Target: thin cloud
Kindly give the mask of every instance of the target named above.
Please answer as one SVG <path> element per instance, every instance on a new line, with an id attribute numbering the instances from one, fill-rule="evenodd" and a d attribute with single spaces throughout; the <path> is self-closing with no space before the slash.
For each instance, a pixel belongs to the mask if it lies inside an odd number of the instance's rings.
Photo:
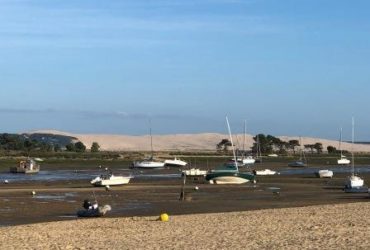
<path id="1" fill-rule="evenodd" d="M 28 109 L 18 108 L 20 109 L 14 108 L 0 108 L 0 114 L 13 114 L 22 115 L 29 114 L 38 115 L 36 114 L 43 115 L 58 115 L 60 114 L 74 116 L 79 116 L 85 118 L 93 119 L 106 118 L 127 119 L 134 120 L 157 119 L 162 119 L 167 120 L 183 118 L 191 118 L 183 115 L 171 114 L 156 114 L 134 113 L 130 113 L 122 111 L 105 112 L 82 110 L 68 110 L 46 109 Z"/>

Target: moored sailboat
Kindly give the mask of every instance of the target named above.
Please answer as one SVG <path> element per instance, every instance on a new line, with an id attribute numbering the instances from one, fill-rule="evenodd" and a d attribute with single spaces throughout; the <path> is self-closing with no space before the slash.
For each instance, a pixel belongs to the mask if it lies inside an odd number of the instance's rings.
<path id="1" fill-rule="evenodd" d="M 348 190 L 355 189 L 359 189 L 363 187 L 364 185 L 364 180 L 360 177 L 355 174 L 354 161 L 354 154 L 353 150 L 354 138 L 354 118 L 352 118 L 352 148 L 351 152 L 352 158 L 351 172 L 351 176 L 348 176 L 345 181 L 345 189 L 350 189 Z"/>
<path id="2" fill-rule="evenodd" d="M 337 164 L 340 165 L 347 165 L 351 163 L 352 162 L 348 159 L 347 159 L 345 155 L 343 155 L 342 146 L 341 148 L 342 140 L 342 127 L 340 130 L 340 138 L 339 145 L 340 155 L 340 159 L 337 160 Z"/>
<path id="3" fill-rule="evenodd" d="M 158 168 L 163 168 L 165 165 L 165 163 L 160 161 L 156 161 L 154 158 L 153 147 L 153 142 L 151 128 L 150 126 L 150 132 L 149 130 L 150 135 L 151 151 L 151 157 L 147 159 L 145 159 L 141 161 L 137 161 L 133 162 L 132 167 L 135 168 L 145 168 L 149 169 Z"/>
<path id="4" fill-rule="evenodd" d="M 251 181 L 255 182 L 255 177 L 256 176 L 251 173 L 243 173 L 239 172 L 238 163 L 237 159 L 236 158 L 235 150 L 231 134 L 231 131 L 229 123 L 227 116 L 226 119 L 229 135 L 232 148 L 233 152 L 234 161 L 232 163 L 226 164 L 207 173 L 205 179 L 210 182 L 208 183 L 215 184 L 242 184 Z"/>

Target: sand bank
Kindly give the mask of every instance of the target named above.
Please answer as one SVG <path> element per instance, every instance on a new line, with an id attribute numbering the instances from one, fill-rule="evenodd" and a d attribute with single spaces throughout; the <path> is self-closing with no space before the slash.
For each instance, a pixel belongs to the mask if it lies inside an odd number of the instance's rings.
<path id="1" fill-rule="evenodd" d="M 213 133 L 202 133 L 200 134 L 184 134 L 162 135 L 153 135 L 153 146 L 155 151 L 185 151 L 204 150 L 202 151 L 216 150 L 216 145 L 223 139 L 229 136 L 225 134 Z M 78 138 L 81 141 L 89 148 L 93 142 L 98 142 L 102 150 L 117 151 L 150 151 L 150 138 L 148 135 L 138 136 L 121 135 L 99 134 L 76 134 L 50 130 L 43 131 L 33 131 L 35 132 L 57 134 L 70 136 Z M 338 141 L 318 138 L 306 137 L 301 137 L 302 145 L 309 144 L 314 144 L 317 142 L 321 142 L 325 151 L 328 145 L 339 148 Z M 360 144 L 355 144 L 352 149 L 357 152 L 370 152 L 370 145 Z M 240 134 L 238 135 L 234 135 L 234 143 L 242 147 L 243 137 L 245 135 Z M 246 148 L 250 148 L 254 144 L 253 136 L 248 134 L 246 137 Z M 278 136 L 279 138 L 285 141 L 294 140 L 299 140 L 299 137 Z M 352 144 L 344 142 L 342 144 L 342 149 L 347 150 L 351 150 Z"/>
<path id="2" fill-rule="evenodd" d="M 370 202 L 348 204 L 315 206 L 296 208 L 272 209 L 242 212 L 171 216 L 169 222 L 160 222 L 154 217 L 110 218 L 84 219 L 8 227 L 0 228 L 0 249 L 7 249 L 303 249 L 370 249 Z"/>

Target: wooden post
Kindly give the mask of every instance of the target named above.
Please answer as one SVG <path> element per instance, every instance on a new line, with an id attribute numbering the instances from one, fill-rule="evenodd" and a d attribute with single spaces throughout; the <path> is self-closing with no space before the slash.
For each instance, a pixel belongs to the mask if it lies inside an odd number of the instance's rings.
<path id="1" fill-rule="evenodd" d="M 184 172 L 182 176 L 183 177 L 183 181 L 180 195 L 180 199 L 178 200 L 183 201 L 185 200 L 185 189 L 186 179 L 186 175 Z"/>

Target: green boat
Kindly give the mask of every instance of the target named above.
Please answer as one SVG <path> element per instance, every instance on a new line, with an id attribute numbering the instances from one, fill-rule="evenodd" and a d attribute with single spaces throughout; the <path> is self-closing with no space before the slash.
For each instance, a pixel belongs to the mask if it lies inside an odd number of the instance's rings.
<path id="1" fill-rule="evenodd" d="M 206 176 L 205 179 L 211 183 L 212 184 L 242 184 L 251 181 L 251 182 L 255 182 L 255 175 L 251 173 L 243 173 L 239 172 L 237 166 L 234 165 L 236 164 L 226 164 L 226 165 L 219 167 L 214 170 L 210 171 Z"/>
<path id="2" fill-rule="evenodd" d="M 234 146 L 232 139 L 230 126 L 227 118 L 226 116 L 226 120 L 230 139 L 233 151 L 234 161 L 226 164 L 213 170 L 208 173 L 207 174 L 205 178 L 209 183 L 214 184 L 242 184 L 251 181 L 255 183 L 255 175 L 251 173 L 243 173 L 239 172 Z"/>

